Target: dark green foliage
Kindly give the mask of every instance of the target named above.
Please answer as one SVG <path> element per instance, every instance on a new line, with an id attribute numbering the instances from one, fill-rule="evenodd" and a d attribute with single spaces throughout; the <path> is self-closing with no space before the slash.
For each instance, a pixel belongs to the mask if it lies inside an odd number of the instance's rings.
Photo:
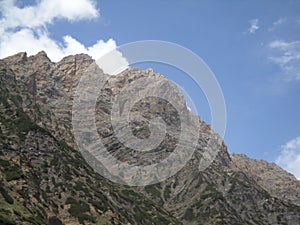
<path id="1" fill-rule="evenodd" d="M 69 151 L 70 149 L 70 148 L 65 141 L 61 140 L 59 141 L 58 142 L 61 148 L 65 150 L 65 151 Z"/>
<path id="2" fill-rule="evenodd" d="M 183 217 L 183 219 L 187 220 L 188 221 L 192 221 L 195 217 L 194 212 L 193 214 L 193 209 L 192 208 L 188 208 L 185 213 Z"/>
<path id="3" fill-rule="evenodd" d="M 8 182 L 13 180 L 17 180 L 23 177 L 23 174 L 20 168 L 21 167 L 19 167 L 15 165 L 12 166 L 8 168 L 4 171 L 5 177 Z"/>
<path id="4" fill-rule="evenodd" d="M 164 193 L 164 198 L 166 199 L 170 198 L 171 190 L 171 184 L 169 184 L 165 186 Z"/>
<path id="5" fill-rule="evenodd" d="M 74 199 L 70 197 L 66 200 L 66 204 L 71 204 L 71 206 L 69 210 L 68 211 L 72 216 L 78 218 L 79 222 L 82 224 L 84 224 L 84 221 L 87 220 L 93 222 L 95 222 L 95 219 L 91 216 L 87 214 L 86 213 L 90 211 L 89 205 L 85 202 L 78 200 L 80 201 L 77 201 Z"/>
<path id="6" fill-rule="evenodd" d="M 31 130 L 37 129 L 37 126 L 33 123 L 32 123 L 30 119 L 23 111 L 20 110 L 16 112 L 17 116 L 17 119 L 13 121 L 13 124 L 17 127 L 19 132 L 27 132 Z"/>
<path id="7" fill-rule="evenodd" d="M 74 187 L 75 190 L 77 191 L 81 191 L 85 192 L 86 190 L 85 184 L 84 184 L 80 181 L 76 182 L 76 185 Z"/>
<path id="8" fill-rule="evenodd" d="M 89 205 L 86 203 L 82 201 L 78 201 L 80 202 L 75 202 L 71 204 L 71 206 L 69 210 L 69 212 L 73 215 L 80 213 L 87 212 L 89 211 Z"/>
<path id="9" fill-rule="evenodd" d="M 27 217 L 23 218 L 24 220 L 32 224 L 41 224 L 41 223 L 37 221 L 40 221 L 40 218 L 39 217 L 35 217 L 29 216 L 31 217 Z"/>
<path id="10" fill-rule="evenodd" d="M 0 160 L 0 166 L 1 166 L 5 169 L 9 167 L 10 165 L 9 161 L 1 159 Z"/>
<path id="11" fill-rule="evenodd" d="M 93 200 L 92 204 L 97 208 L 101 210 L 104 209 L 105 209 L 110 206 L 109 201 L 106 196 L 101 193 L 97 192 L 95 192 L 95 196 L 99 199 L 102 206 L 101 206 L 95 202 Z"/>
<path id="12" fill-rule="evenodd" d="M 156 223 L 155 224 L 159 225 L 170 224 L 170 221 L 164 217 L 160 214 L 158 214 L 156 218 L 154 219 L 156 219 Z"/>
<path id="13" fill-rule="evenodd" d="M 58 218 L 54 217 L 50 217 L 49 220 L 49 224 L 52 225 L 63 225 L 63 224 Z"/>
<path id="14" fill-rule="evenodd" d="M 90 202 L 95 208 L 103 211 L 107 210 L 107 208 L 108 206 L 104 203 L 100 201 L 90 201 Z"/>
<path id="15" fill-rule="evenodd" d="M 68 197 L 65 203 L 68 204 L 72 204 L 77 202 L 74 198 L 70 197 Z"/>
<path id="16" fill-rule="evenodd" d="M 128 197 L 126 198 L 135 199 L 137 197 L 137 193 L 129 189 L 125 189 L 120 191 L 124 194 L 122 195 Z"/>
<path id="17" fill-rule="evenodd" d="M 145 187 L 146 192 L 147 192 L 154 196 L 159 197 L 160 197 L 161 193 L 156 189 L 155 185 L 149 185 Z"/>
<path id="18" fill-rule="evenodd" d="M 13 198 L 9 195 L 7 191 L 2 187 L 2 184 L 0 187 L 0 192 L 4 198 L 6 202 L 10 203 L 8 204 L 13 204 L 14 202 Z"/>
<path id="19" fill-rule="evenodd" d="M 0 215 L 0 224 L 3 225 L 16 225 L 16 223 L 12 221 L 11 221 L 7 218 L 4 217 Z"/>

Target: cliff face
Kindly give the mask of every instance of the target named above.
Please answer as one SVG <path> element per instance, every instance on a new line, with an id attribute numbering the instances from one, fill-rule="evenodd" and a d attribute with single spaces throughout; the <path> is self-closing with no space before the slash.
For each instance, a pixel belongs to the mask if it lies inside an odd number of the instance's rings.
<path id="1" fill-rule="evenodd" d="M 32 75 L 18 76 L 1 60 L 0 65 L 0 151 L 0 224 L 157 224 L 162 221 L 167 224 L 179 224 L 179 221 L 172 216 L 166 211 L 157 206 L 149 199 L 131 188 L 113 184 L 95 173 L 82 157 L 78 151 L 70 147 L 63 139 L 62 135 L 68 134 L 64 122 L 64 118 L 56 117 L 65 113 L 60 111 L 55 114 L 51 111 L 53 107 L 46 104 L 51 95 L 59 99 L 57 90 L 53 88 L 51 94 L 43 94 L 40 86 L 44 86 L 45 93 L 52 88 L 39 81 L 30 79 Z M 50 76 L 47 70 L 43 70 L 45 74 L 40 76 Z M 11 67 L 17 69 L 20 62 Z M 42 101 L 43 95 L 46 96 L 46 103 Z M 36 56 L 37 61 L 45 59 Z M 46 63 L 53 65 L 48 59 Z M 40 66 L 31 68 L 40 69 Z M 16 55 L 17 60 L 21 55 Z M 23 68 L 22 72 L 27 71 Z"/>
<path id="2" fill-rule="evenodd" d="M 29 57 L 22 53 L 0 60 L 0 147 L 0 171 L 1 193 L 0 219 L 8 224 L 162 224 L 300 224 L 300 207 L 294 204 L 298 204 L 299 189 L 295 188 L 296 194 L 287 198 L 286 191 L 271 188 L 265 184 L 266 179 L 262 176 L 258 179 L 244 166 L 239 165 L 235 157 L 231 158 L 222 139 L 207 125 L 189 112 L 186 108 L 183 96 L 179 94 L 172 97 L 181 107 L 178 113 L 168 102 L 158 98 L 148 98 L 135 104 L 132 110 L 131 132 L 138 138 L 147 138 L 150 134 L 148 121 L 160 115 L 165 122 L 167 135 L 155 150 L 141 153 L 125 147 L 118 139 L 111 124 L 112 99 L 117 97 L 124 91 L 131 92 L 125 87 L 133 81 L 137 81 L 144 77 L 154 77 L 160 80 L 161 86 L 152 86 L 159 93 L 160 88 L 170 83 L 163 77 L 150 70 L 143 71 L 136 68 L 130 68 L 117 76 L 110 77 L 98 97 L 96 107 L 96 120 L 97 130 L 106 147 L 113 156 L 122 161 L 137 165 L 148 165 L 165 158 L 176 148 L 180 134 L 179 113 L 188 117 L 187 124 L 192 128 L 200 126 L 197 135 L 191 131 L 187 136 L 197 137 L 195 152 L 184 168 L 168 179 L 159 183 L 142 187 L 132 187 L 115 184 L 97 174 L 85 161 L 80 154 L 72 132 L 72 106 L 76 88 L 82 76 L 86 76 L 86 69 L 95 62 L 88 55 L 69 56 L 57 63 L 53 63 L 47 58 L 46 53 L 42 52 L 34 56 Z M 199 171 L 199 163 L 208 148 L 210 153 L 217 152 L 216 160 L 205 170 Z M 290 179 L 282 179 L 282 184 L 290 185 Z M 105 76 L 101 70 L 96 70 L 99 76 Z M 186 147 L 192 144 L 187 142 Z"/>
<path id="3" fill-rule="evenodd" d="M 249 177 L 250 177 L 262 187 L 275 197 L 289 201 L 294 204 L 300 206 L 300 181 L 296 179 L 293 175 L 287 172 L 278 166 L 274 163 L 269 163 L 263 160 L 257 160 L 249 158 L 245 155 L 239 154 L 232 154 L 231 157 L 234 166 L 234 170 L 244 172 Z"/>

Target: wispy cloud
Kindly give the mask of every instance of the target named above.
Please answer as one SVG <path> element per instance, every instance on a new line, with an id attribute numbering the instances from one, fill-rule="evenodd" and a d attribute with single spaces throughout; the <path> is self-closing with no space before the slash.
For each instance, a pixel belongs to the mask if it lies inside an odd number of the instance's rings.
<path id="1" fill-rule="evenodd" d="M 286 143 L 285 145 L 281 146 L 281 152 L 279 156 L 277 157 L 276 162 L 277 164 L 289 172 L 295 175 L 298 180 L 300 180 L 300 137 L 296 137 L 296 138 Z"/>
<path id="2" fill-rule="evenodd" d="M 267 30 L 269 31 L 273 31 L 280 26 L 287 22 L 287 19 L 285 18 L 281 18 L 279 19 L 274 22 L 273 21 L 272 27 Z"/>
<path id="3" fill-rule="evenodd" d="M 96 7 L 95 2 L 91 0 L 74 0 L 70 5 L 70 1 L 48 0 L 39 1 L 34 5 L 21 8 L 17 6 L 14 0 L 0 1 L 0 57 L 2 58 L 25 50 L 30 55 L 35 54 L 41 50 L 45 50 L 50 58 L 54 61 L 58 61 L 65 56 L 70 54 L 85 53 L 90 54 L 92 57 L 97 58 L 109 51 L 116 48 L 116 44 L 114 40 L 110 39 L 106 42 L 102 40 L 98 40 L 93 46 L 85 46 L 70 35 L 62 36 L 63 42 L 59 42 L 51 38 L 47 29 L 47 25 L 55 23 L 59 19 L 64 19 L 71 22 L 82 20 L 90 20 L 98 18 L 100 16 L 99 11 Z"/>
<path id="4" fill-rule="evenodd" d="M 249 20 L 250 27 L 248 28 L 248 32 L 251 34 L 253 34 L 260 28 L 258 24 L 259 23 L 259 19 L 251 19 L 253 20 Z"/>
<path id="5" fill-rule="evenodd" d="M 290 81 L 293 80 L 299 80 L 300 78 L 300 41 L 286 42 L 287 41 L 277 40 L 270 43 L 269 43 L 268 47 L 273 50 L 272 54 L 274 54 L 268 58 L 273 62 L 278 65 L 286 75 L 286 80 Z"/>
<path id="6" fill-rule="evenodd" d="M 278 26 L 284 23 L 286 20 L 285 18 L 281 18 L 279 19 L 273 23 L 274 26 Z"/>

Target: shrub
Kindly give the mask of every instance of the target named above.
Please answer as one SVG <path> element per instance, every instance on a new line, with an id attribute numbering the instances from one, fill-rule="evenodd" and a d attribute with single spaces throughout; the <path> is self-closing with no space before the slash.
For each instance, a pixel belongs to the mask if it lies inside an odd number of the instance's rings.
<path id="1" fill-rule="evenodd" d="M 14 202 L 13 198 L 9 195 L 7 191 L 1 186 L 0 187 L 0 191 L 6 202 L 10 203 L 8 204 L 13 204 Z"/>
<path id="2" fill-rule="evenodd" d="M 183 217 L 184 219 L 190 221 L 194 219 L 195 217 L 194 212 L 193 214 L 193 209 L 192 208 L 188 208 L 185 213 Z"/>
<path id="3" fill-rule="evenodd" d="M 10 181 L 19 179 L 23 177 L 23 174 L 20 168 L 19 167 L 14 165 L 14 166 L 8 168 L 5 172 L 5 177 L 8 182 Z"/>
<path id="4" fill-rule="evenodd" d="M 9 161 L 1 159 L 0 160 L 0 166 L 1 166 L 5 169 L 9 167 L 10 165 Z"/>
<path id="5" fill-rule="evenodd" d="M 70 207 L 69 211 L 72 216 L 77 216 L 77 215 L 82 213 L 90 211 L 89 210 L 89 205 L 86 203 L 82 201 L 78 201 L 80 202 L 75 202 L 71 203 L 71 207 Z"/>
<path id="6" fill-rule="evenodd" d="M 4 217 L 3 218 L 1 214 L 0 217 L 0 224 L 9 225 L 16 225 L 16 223 L 12 221 L 11 221 L 8 219 Z"/>
<path id="7" fill-rule="evenodd" d="M 49 220 L 49 224 L 52 225 L 63 225 L 63 224 L 58 218 L 54 217 L 50 217 Z"/>
<path id="8" fill-rule="evenodd" d="M 85 213 L 90 211 L 89 205 L 85 202 L 81 201 L 77 201 L 74 199 L 70 197 L 66 199 L 66 204 L 71 204 L 71 206 L 69 210 L 67 211 L 69 212 L 71 216 L 75 217 L 79 220 L 80 224 L 84 224 L 84 221 L 87 220 L 93 222 L 95 222 L 95 219 L 91 216 Z"/>

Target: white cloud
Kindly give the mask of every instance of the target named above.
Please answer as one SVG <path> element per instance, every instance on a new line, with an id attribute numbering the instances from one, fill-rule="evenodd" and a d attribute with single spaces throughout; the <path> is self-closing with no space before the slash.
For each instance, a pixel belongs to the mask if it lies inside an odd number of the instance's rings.
<path id="1" fill-rule="evenodd" d="M 105 73 L 112 75 L 116 75 L 128 68 L 128 63 L 126 59 L 122 56 L 122 53 L 117 50 L 113 50 L 115 51 L 111 51 L 103 57 L 102 57 L 96 61 L 97 64 L 104 72 Z M 97 51 L 98 46 L 97 46 L 93 49 L 96 49 Z"/>
<path id="2" fill-rule="evenodd" d="M 112 50 L 116 49 L 116 43 L 112 38 L 107 41 L 99 40 L 92 46 L 86 46 L 74 38 L 69 35 L 62 37 L 63 42 L 59 42 L 51 38 L 47 30 L 47 25 L 53 23 L 58 19 L 65 19 L 71 22 L 86 19 L 93 19 L 99 17 L 99 13 L 93 1 L 89 0 L 72 0 L 72 2 L 68 1 L 54 0 L 42 0 L 37 2 L 36 5 L 19 8 L 14 0 L 0 1 L 0 12 L 1 17 L 0 22 L 0 58 L 15 54 L 19 52 L 26 51 L 28 55 L 33 55 L 43 50 L 47 52 L 48 57 L 53 61 L 58 61 L 65 56 L 72 54 L 85 53 L 91 55 L 94 59 L 98 59 L 99 57 Z"/>
<path id="3" fill-rule="evenodd" d="M 300 78 L 300 41 L 289 42 L 281 41 L 283 40 L 279 40 L 271 42 L 268 46 L 268 47 L 274 51 L 272 56 L 268 58 L 274 63 L 280 66 L 282 70 L 287 76 L 286 80 L 299 80 Z"/>
<path id="4" fill-rule="evenodd" d="M 286 20 L 285 18 L 281 18 L 279 19 L 273 23 L 274 26 L 278 26 L 283 24 Z"/>
<path id="5" fill-rule="evenodd" d="M 0 20 L 0 24 L 2 28 L 7 29 L 11 28 L 24 27 L 31 28 L 36 27 L 43 26 L 48 23 L 52 23 L 54 19 L 59 19 L 63 18 L 72 21 L 77 21 L 83 19 L 91 19 L 99 17 L 99 11 L 95 8 L 95 4 L 89 0 L 75 0 L 71 2 L 70 1 L 52 0 L 40 0 L 37 4 L 33 6 L 29 6 L 22 8 L 17 7 L 14 0 L 8 0 L 6 1 L 1 1 L 0 6 L 3 18 Z"/>
<path id="6" fill-rule="evenodd" d="M 267 30 L 269 31 L 273 31 L 280 26 L 287 22 L 287 19 L 285 18 L 281 18 L 279 19 L 274 22 L 273 21 L 272 27 Z"/>
<path id="7" fill-rule="evenodd" d="M 258 25 L 259 20 L 257 19 L 253 19 L 249 21 L 250 25 L 249 29 L 248 27 L 248 31 L 250 34 L 254 34 L 260 27 Z"/>
<path id="8" fill-rule="evenodd" d="M 279 156 L 277 157 L 276 162 L 277 164 L 289 172 L 295 175 L 295 176 L 299 181 L 300 179 L 300 137 L 298 137 L 286 143 L 285 145 L 281 146 L 281 152 Z"/>

